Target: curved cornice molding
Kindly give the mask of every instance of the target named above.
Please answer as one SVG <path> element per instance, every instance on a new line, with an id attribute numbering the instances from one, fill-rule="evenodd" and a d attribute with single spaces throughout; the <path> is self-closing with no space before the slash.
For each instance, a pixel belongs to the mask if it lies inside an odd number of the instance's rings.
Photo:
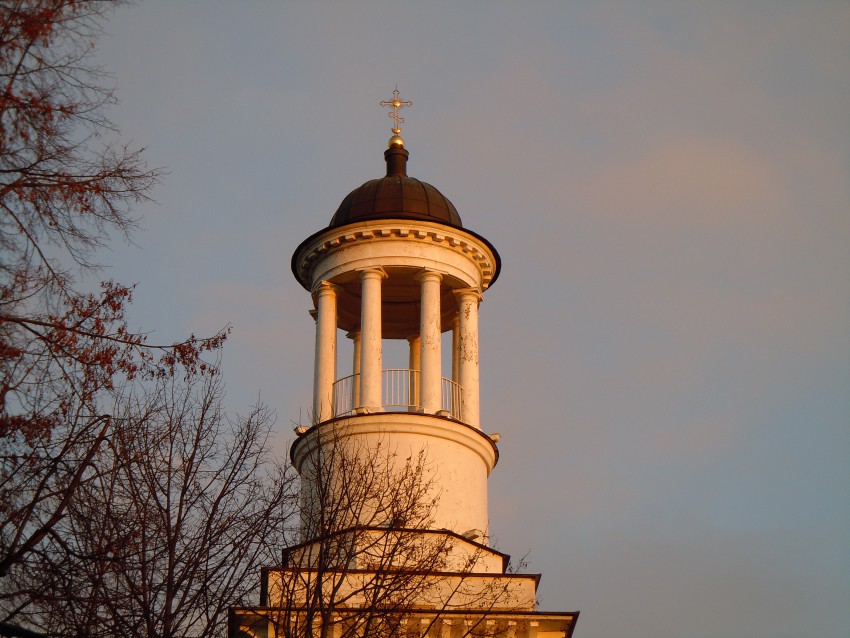
<path id="1" fill-rule="evenodd" d="M 293 442 L 290 448 L 290 459 L 298 472 L 306 456 L 313 453 L 320 445 L 337 442 L 353 437 L 368 435 L 388 436 L 397 433 L 420 435 L 426 439 L 431 437 L 448 441 L 462 445 L 475 453 L 485 465 L 489 474 L 498 462 L 499 452 L 496 443 L 483 431 L 470 425 L 436 416 L 419 414 L 386 412 L 353 416 L 341 417 L 315 425 Z"/>
<path id="2" fill-rule="evenodd" d="M 300 244 L 293 255 L 291 264 L 293 273 L 305 289 L 311 289 L 310 270 L 316 261 L 340 248 L 370 242 L 396 239 L 442 246 L 465 256 L 476 264 L 481 273 L 482 290 L 489 288 L 497 279 L 500 269 L 500 258 L 495 248 L 484 238 L 467 230 L 431 222 L 387 219 L 351 224 L 337 228 L 327 228 L 313 235 Z"/>

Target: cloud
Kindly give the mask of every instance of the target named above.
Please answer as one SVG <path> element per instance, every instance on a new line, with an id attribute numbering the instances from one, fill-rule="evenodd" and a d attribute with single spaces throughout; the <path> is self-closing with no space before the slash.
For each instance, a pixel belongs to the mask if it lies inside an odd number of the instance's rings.
<path id="1" fill-rule="evenodd" d="M 710 138 L 682 139 L 667 139 L 623 163 L 611 165 L 588 178 L 574 195 L 595 215 L 611 216 L 630 225 L 652 225 L 657 231 L 662 224 L 669 232 L 681 227 L 694 227 L 702 231 L 740 231 L 745 228 L 751 232 L 772 223 L 772 217 L 787 214 L 789 196 L 781 177 L 763 157 L 734 140 L 724 141 Z"/>

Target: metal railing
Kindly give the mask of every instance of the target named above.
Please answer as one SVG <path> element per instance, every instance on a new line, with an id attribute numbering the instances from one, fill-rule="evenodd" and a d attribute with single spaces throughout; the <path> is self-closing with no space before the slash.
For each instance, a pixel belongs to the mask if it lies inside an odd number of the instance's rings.
<path id="1" fill-rule="evenodd" d="M 388 412 L 418 412 L 421 408 L 419 390 L 420 371 L 407 369 L 387 369 L 382 371 L 382 407 Z M 333 417 L 340 417 L 354 414 L 359 406 L 360 374 L 353 374 L 339 379 L 333 383 Z M 441 378 L 442 410 L 453 419 L 462 420 L 461 386 L 449 378 Z"/>
<path id="2" fill-rule="evenodd" d="M 419 378 L 420 374 L 419 370 L 399 369 L 384 369 L 382 373 L 382 403 L 385 408 L 396 408 L 390 411 L 415 411 L 421 406 L 418 398 Z"/>
<path id="3" fill-rule="evenodd" d="M 332 411 L 333 417 L 337 417 L 349 415 L 354 413 L 359 386 L 359 374 L 344 377 L 334 382 L 332 392 Z"/>
<path id="4" fill-rule="evenodd" d="M 446 378 L 442 378 L 441 391 L 441 395 L 442 409 L 447 412 L 453 418 L 459 421 L 463 421 L 462 408 L 462 401 L 461 386 L 451 379 Z"/>

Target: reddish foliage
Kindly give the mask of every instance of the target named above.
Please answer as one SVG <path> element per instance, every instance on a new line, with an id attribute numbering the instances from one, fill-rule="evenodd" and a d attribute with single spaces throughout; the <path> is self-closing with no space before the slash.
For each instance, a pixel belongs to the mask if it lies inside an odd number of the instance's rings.
<path id="1" fill-rule="evenodd" d="M 7 342 L 0 343 L 0 435 L 7 437 L 20 433 L 30 442 L 37 436 L 47 437 L 58 421 L 71 418 L 71 412 L 81 405 L 94 405 L 100 392 L 114 390 L 117 380 L 128 381 L 141 377 L 151 379 L 173 376 L 181 369 L 185 375 L 214 374 L 217 368 L 203 359 L 202 354 L 220 349 L 228 334 L 228 328 L 209 338 L 201 338 L 191 335 L 187 340 L 171 345 L 152 345 L 147 343 L 147 335 L 132 332 L 127 328 L 125 317 L 127 304 L 132 301 L 132 288 L 104 281 L 99 294 L 88 293 L 68 297 L 62 305 L 62 312 L 41 317 L 23 317 L 0 314 L 0 334 L 24 330 L 27 344 L 19 348 Z M 27 414 L 14 414 L 14 409 L 29 403 L 28 397 L 19 395 L 22 388 L 29 392 L 45 379 L 45 369 L 35 363 L 41 361 L 56 367 L 61 371 L 60 382 L 50 388 L 56 395 L 51 403 L 53 411 L 34 409 Z M 43 398 L 48 387 L 41 387 L 39 393 Z"/>
<path id="2" fill-rule="evenodd" d="M 111 418 L 103 412 L 121 385 L 131 381 L 163 379 L 175 375 L 215 374 L 215 366 L 204 361 L 203 354 L 221 347 L 228 330 L 209 338 L 190 337 L 175 344 L 149 344 L 147 336 L 129 329 L 126 316 L 133 289 L 113 282 L 104 282 L 98 292 L 80 292 L 76 285 L 81 273 L 97 271 L 94 254 L 113 237 L 127 238 L 136 225 L 131 206 L 146 199 L 161 172 L 147 167 L 138 151 L 101 142 L 117 131 L 104 114 L 104 107 L 115 101 L 105 73 L 88 59 L 105 13 L 121 0 L 14 0 L 0 2 L 0 281 L 0 531 L 0 576 L 37 547 L 65 512 L 78 486 L 89 471 L 100 445 L 108 436 Z"/>
<path id="3" fill-rule="evenodd" d="M 103 86 L 104 72 L 87 61 L 103 15 L 117 2 L 106 0 L 20 0 L 0 4 L 0 248 L 4 256 L 0 266 L 0 433 L 6 436 L 19 432 L 28 441 L 41 430 L 44 437 L 60 421 L 82 409 L 96 415 L 95 402 L 99 393 L 113 389 L 119 380 L 170 375 L 181 369 L 189 374 L 210 372 L 201 355 L 222 345 L 226 331 L 206 340 L 194 336 L 170 346 L 148 344 L 146 335 L 132 332 L 126 324 L 125 311 L 132 298 L 131 288 L 106 281 L 98 293 L 80 293 L 74 290 L 75 271 L 92 269 L 91 255 L 115 233 L 126 237 L 135 225 L 129 206 L 144 199 L 160 173 L 146 167 L 138 151 L 99 144 L 98 133 L 115 129 L 103 114 L 102 107 L 115 101 L 110 88 Z"/>

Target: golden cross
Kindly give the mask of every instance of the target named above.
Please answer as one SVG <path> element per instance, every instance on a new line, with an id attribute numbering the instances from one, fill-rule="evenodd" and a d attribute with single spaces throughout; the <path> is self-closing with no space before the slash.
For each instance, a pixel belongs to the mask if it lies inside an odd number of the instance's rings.
<path id="1" fill-rule="evenodd" d="M 399 109 L 403 107 L 412 107 L 412 101 L 401 101 L 399 98 L 399 92 L 396 85 L 396 88 L 393 92 L 393 99 L 389 101 L 383 101 L 379 103 L 383 107 L 391 107 L 392 111 L 388 113 L 389 117 L 394 120 L 394 127 L 391 129 L 394 135 L 399 135 L 401 131 L 400 125 L 404 122 L 404 118 L 399 115 Z"/>

